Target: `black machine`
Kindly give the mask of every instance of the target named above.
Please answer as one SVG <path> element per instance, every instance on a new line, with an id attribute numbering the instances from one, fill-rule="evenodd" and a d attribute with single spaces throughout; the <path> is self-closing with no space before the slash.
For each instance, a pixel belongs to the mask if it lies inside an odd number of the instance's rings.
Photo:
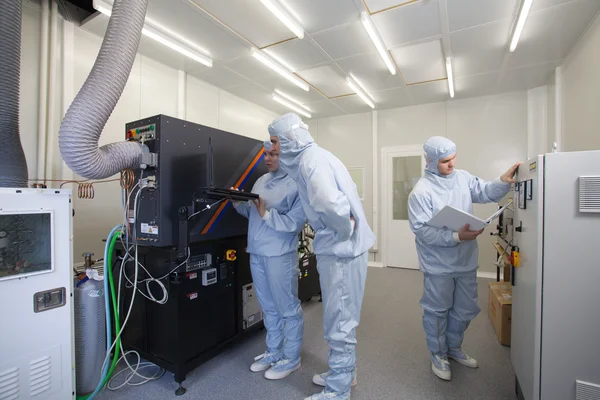
<path id="1" fill-rule="evenodd" d="M 186 393 L 181 384 L 189 372 L 214 355 L 224 346 L 262 327 L 262 315 L 253 291 L 248 256 L 246 252 L 247 221 L 232 208 L 230 199 L 245 200 L 259 197 L 249 193 L 231 192 L 225 188 L 236 187 L 249 192 L 257 178 L 267 172 L 263 162 L 263 144 L 256 140 L 162 115 L 126 124 L 126 139 L 144 142 L 153 157 L 146 168 L 135 171 L 137 181 L 151 184 L 140 193 L 138 204 L 130 203 L 130 229 L 138 246 L 139 262 L 156 278 L 168 275 L 162 282 L 169 299 L 162 305 L 163 291 L 155 281 L 138 288 L 159 303 L 137 295 L 131 317 L 123 334 L 123 345 L 139 352 L 142 357 L 172 372 L 180 386 L 176 394 Z M 128 288 L 121 305 L 125 316 L 133 291 Z M 133 263 L 128 263 L 125 271 L 128 276 L 133 276 Z M 139 270 L 138 281 L 146 279 L 145 271 Z M 213 158 L 219 162 L 213 169 Z"/>
<path id="2" fill-rule="evenodd" d="M 262 313 L 253 289 L 249 259 L 245 249 L 247 242 L 247 221 L 232 208 L 231 199 L 244 201 L 259 198 L 250 192 L 255 181 L 268 171 L 263 162 L 263 143 L 256 140 L 163 115 L 159 115 L 126 124 L 126 139 L 144 142 L 150 152 L 144 158 L 147 167 L 135 171 L 136 181 L 146 186 L 138 195 L 138 202 L 130 201 L 129 219 L 132 243 L 137 245 L 139 263 L 156 279 L 164 277 L 160 284 L 153 280 L 137 286 L 148 298 L 137 295 L 122 341 L 125 347 L 137 351 L 142 357 L 172 372 L 178 385 L 177 396 L 185 393 L 182 383 L 189 372 L 216 354 L 225 346 L 262 328 Z M 315 257 L 305 252 L 301 261 L 300 298 L 306 300 L 320 292 Z M 129 284 L 122 298 L 120 315 L 125 316 L 134 291 Z M 125 264 L 125 275 L 133 277 L 134 262 Z M 148 275 L 140 268 L 137 282 L 144 282 Z M 120 257 L 127 255 L 122 245 L 117 252 Z M 229 187 L 236 187 L 245 192 L 230 191 Z M 119 272 L 120 265 L 115 265 L 115 277 Z"/>
<path id="3" fill-rule="evenodd" d="M 156 166 L 136 171 L 137 178 L 144 178 L 154 182 L 155 188 L 142 193 L 139 201 L 136 222 L 138 244 L 156 247 L 176 246 L 180 242 L 179 233 L 180 207 L 186 207 L 189 215 L 197 214 L 190 221 L 190 243 L 247 235 L 247 221 L 235 212 L 228 199 L 230 186 L 249 192 L 257 178 L 268 172 L 263 163 L 263 143 L 253 139 L 163 115 L 159 115 L 126 124 L 126 139 L 144 142 L 151 154 L 156 154 L 155 161 Z M 130 216 L 133 216 L 133 204 L 130 204 Z M 214 167 L 214 159 L 218 160 L 218 167 Z M 245 196 L 238 192 L 237 196 Z"/>

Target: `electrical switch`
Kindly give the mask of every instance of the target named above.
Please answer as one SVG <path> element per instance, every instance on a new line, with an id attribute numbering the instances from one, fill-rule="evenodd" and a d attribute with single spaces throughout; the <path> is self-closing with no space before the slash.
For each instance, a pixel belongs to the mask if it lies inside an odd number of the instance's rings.
<path id="1" fill-rule="evenodd" d="M 234 250 L 227 250 L 226 253 L 226 260 L 231 261 L 235 261 L 237 258 L 236 251 Z"/>

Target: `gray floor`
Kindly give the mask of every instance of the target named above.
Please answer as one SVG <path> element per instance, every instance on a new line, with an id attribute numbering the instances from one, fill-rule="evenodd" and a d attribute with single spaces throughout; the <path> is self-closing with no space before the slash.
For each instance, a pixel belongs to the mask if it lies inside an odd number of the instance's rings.
<path id="1" fill-rule="evenodd" d="M 361 325 L 358 330 L 358 385 L 352 390 L 352 400 L 478 399 L 515 399 L 513 370 L 509 359 L 510 351 L 499 344 L 487 315 L 487 280 L 479 280 L 479 302 L 482 312 L 473 322 L 467 332 L 464 345 L 466 350 L 479 361 L 480 368 L 475 370 L 466 368 L 452 362 L 453 379 L 449 382 L 441 381 L 432 374 L 421 324 L 421 311 L 418 304 L 422 289 L 422 275 L 417 271 L 391 269 L 369 268 Z M 184 385 L 189 391 L 180 399 L 224 400 L 229 399 L 259 399 L 263 400 L 302 399 L 321 390 L 310 382 L 313 373 L 326 371 L 327 345 L 322 337 L 322 305 L 315 299 L 303 305 L 305 316 L 305 342 L 301 369 L 282 381 L 266 381 L 261 374 L 251 373 L 248 368 L 254 356 L 264 352 L 264 332 L 259 334 L 229 349 L 189 374 Z M 175 399 L 174 392 L 176 386 L 170 373 L 161 379 L 138 387 L 127 387 L 115 392 L 105 392 L 95 399 Z"/>

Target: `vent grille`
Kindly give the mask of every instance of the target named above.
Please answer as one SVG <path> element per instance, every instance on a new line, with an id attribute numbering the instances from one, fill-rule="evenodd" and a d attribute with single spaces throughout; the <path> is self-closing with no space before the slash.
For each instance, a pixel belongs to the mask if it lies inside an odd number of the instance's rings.
<path id="1" fill-rule="evenodd" d="M 48 356 L 35 360 L 30 363 L 30 393 L 32 397 L 39 395 L 51 389 L 52 384 L 52 380 L 51 357 Z"/>
<path id="2" fill-rule="evenodd" d="M 589 213 L 600 213 L 600 176 L 581 176 L 579 179 L 579 211 Z"/>
<path id="3" fill-rule="evenodd" d="M 577 380 L 576 383 L 576 400 L 600 400 L 600 385 Z"/>
<path id="4" fill-rule="evenodd" d="M 0 400 L 15 400 L 19 398 L 19 368 L 12 368 L 7 370 L 0 372 Z"/>

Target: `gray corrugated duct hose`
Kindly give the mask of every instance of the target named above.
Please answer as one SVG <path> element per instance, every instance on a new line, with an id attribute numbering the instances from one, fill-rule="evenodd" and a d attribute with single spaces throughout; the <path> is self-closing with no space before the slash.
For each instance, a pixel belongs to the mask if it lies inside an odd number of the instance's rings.
<path id="1" fill-rule="evenodd" d="M 28 179 L 28 170 L 19 132 L 19 99 L 21 40 L 22 8 L 21 0 L 2 0 L 0 8 L 0 187 L 27 187 Z"/>
<path id="2" fill-rule="evenodd" d="M 142 146 L 136 142 L 122 142 L 109 144 L 98 148 L 99 139 L 104 127 L 123 91 L 135 60 L 147 7 L 147 0 L 115 0 L 106 33 L 96 61 L 86 81 L 69 108 L 60 128 L 59 137 L 59 147 L 65 163 L 77 174 L 88 179 L 102 179 L 113 175 L 126 168 L 136 168 L 141 164 Z"/>

